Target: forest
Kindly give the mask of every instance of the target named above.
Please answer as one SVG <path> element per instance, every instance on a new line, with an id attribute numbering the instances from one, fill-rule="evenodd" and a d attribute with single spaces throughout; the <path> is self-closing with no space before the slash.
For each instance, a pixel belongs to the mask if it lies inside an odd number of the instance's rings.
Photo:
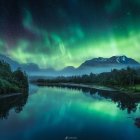
<path id="1" fill-rule="evenodd" d="M 27 92 L 28 90 L 28 78 L 25 72 L 23 72 L 20 68 L 16 69 L 18 70 L 12 71 L 10 65 L 4 61 L 2 59 L 0 62 L 0 94 L 19 93 Z"/>
<path id="2" fill-rule="evenodd" d="M 120 70 L 114 69 L 110 72 L 106 72 L 98 74 L 96 74 L 90 73 L 89 75 L 75 76 L 66 77 L 62 76 L 52 79 L 44 80 L 46 79 L 39 79 L 35 82 L 40 83 L 72 83 L 82 84 L 80 83 L 86 84 L 90 84 L 101 85 L 113 87 L 136 87 L 134 86 L 140 84 L 140 74 L 139 70 L 134 69 L 129 67 L 125 68 L 127 69 L 122 69 Z"/>

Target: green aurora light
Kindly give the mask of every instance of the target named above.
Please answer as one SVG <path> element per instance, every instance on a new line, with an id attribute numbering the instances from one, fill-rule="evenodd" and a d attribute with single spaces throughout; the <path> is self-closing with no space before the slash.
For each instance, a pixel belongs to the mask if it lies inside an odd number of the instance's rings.
<path id="1" fill-rule="evenodd" d="M 107 25 L 108 22 L 105 22 L 105 27 L 103 23 L 99 23 L 104 27 L 102 28 L 97 27 L 100 17 L 97 21 L 97 25 L 89 23 L 89 27 L 86 27 L 81 24 L 81 21 L 77 22 L 76 21 L 70 22 L 72 24 L 64 24 L 63 28 L 57 29 L 48 28 L 43 26 L 39 26 L 36 22 L 34 15 L 26 5 L 22 11 L 22 21 L 21 23 L 23 28 L 27 31 L 33 34 L 36 37 L 33 39 L 31 39 L 26 36 L 22 36 L 16 37 L 16 40 L 12 43 L 3 37 L 0 36 L 0 52 L 4 53 L 17 61 L 21 63 L 27 63 L 29 62 L 38 64 L 42 68 L 48 68 L 61 69 L 67 66 L 72 66 L 77 67 L 86 60 L 97 57 L 110 57 L 114 55 L 126 55 L 135 59 L 140 62 L 140 54 L 139 56 L 140 48 L 140 36 L 139 19 L 137 14 L 134 15 L 133 9 L 129 8 L 125 13 L 125 16 L 119 17 L 121 19 L 116 21 L 114 20 L 111 24 Z M 105 4 L 104 9 L 109 16 L 115 15 L 118 11 L 123 2 L 120 0 L 111 0 L 111 3 Z M 69 17 L 67 11 L 59 7 L 58 13 L 60 17 L 61 23 L 65 23 Z M 134 4 L 135 3 L 140 6 L 139 0 L 135 0 Z M 75 1 L 75 7 L 78 2 L 79 1 Z M 84 6 L 80 4 L 81 8 Z M 90 18 L 90 15 L 86 16 Z"/>

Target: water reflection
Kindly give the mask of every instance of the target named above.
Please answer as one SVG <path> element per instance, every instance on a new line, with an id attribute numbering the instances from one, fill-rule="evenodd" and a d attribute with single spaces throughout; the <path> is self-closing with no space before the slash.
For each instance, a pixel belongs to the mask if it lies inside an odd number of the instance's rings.
<path id="1" fill-rule="evenodd" d="M 10 110 L 13 109 L 14 109 L 16 113 L 20 113 L 22 110 L 27 101 L 28 97 L 28 95 L 29 94 L 25 93 L 24 94 L 16 96 L 13 96 L 5 98 L 0 99 L 0 119 L 7 119 L 9 115 Z"/>
<path id="2" fill-rule="evenodd" d="M 140 118 L 135 118 L 134 121 L 135 121 L 135 125 L 139 128 L 140 128 Z"/>
<path id="3" fill-rule="evenodd" d="M 73 85 L 75 86 L 71 85 L 57 85 L 57 87 L 63 88 L 67 88 L 77 90 L 82 90 L 82 92 L 86 94 L 89 93 L 93 96 L 93 95 L 98 94 L 100 96 L 106 98 L 104 99 L 109 99 L 114 102 L 117 103 L 117 107 L 122 110 L 127 110 L 128 114 L 133 113 L 131 112 L 136 112 L 138 105 L 139 101 L 140 103 L 140 98 L 133 98 L 128 95 L 124 93 L 122 93 L 115 91 L 111 91 L 99 90 L 91 88 L 85 87 L 80 87 Z M 56 85 L 54 86 L 51 85 L 51 87 L 56 87 Z"/>
<path id="4" fill-rule="evenodd" d="M 133 112 L 133 113 L 137 111 L 138 108 L 140 111 L 140 107 L 139 109 L 138 105 L 140 102 L 140 98 L 134 97 L 136 98 L 133 98 L 128 95 L 124 93 L 122 93 L 115 91 L 111 92 L 113 91 L 107 91 L 94 89 L 86 87 L 81 87 L 69 85 L 70 86 L 64 85 L 51 86 L 53 85 L 50 86 L 52 87 L 67 88 L 73 90 L 77 90 L 82 91 L 86 96 L 88 92 L 89 94 L 94 100 L 97 96 L 95 95 L 97 95 L 101 98 L 109 99 L 110 100 L 117 104 L 117 107 L 121 110 L 127 110 L 127 113 L 130 114 Z M 134 120 L 134 125 L 138 128 L 140 128 L 140 117 L 135 117 L 137 118 L 133 117 L 135 118 L 130 118 Z"/>
<path id="5" fill-rule="evenodd" d="M 132 112 L 129 116 L 126 110 L 124 111 L 120 110 L 117 106 L 120 102 L 124 102 L 119 97 L 117 93 L 105 92 L 104 94 L 98 90 L 93 91 L 85 88 L 81 89 L 74 90 L 74 88 L 70 89 L 66 88 L 48 87 L 35 87 L 37 92 L 31 92 L 29 95 L 28 102 L 25 107 L 24 104 L 26 103 L 27 99 L 21 98 L 21 101 L 18 99 L 20 105 L 13 105 L 10 107 L 4 107 L 4 104 L 11 102 L 11 104 L 15 103 L 14 98 L 11 101 L 10 99 L 2 103 L 3 105 L 0 110 L 8 110 L 2 112 L 8 112 L 9 116 L 7 120 L 0 120 L 0 139 L 3 140 L 36 140 L 40 139 L 57 140 L 62 140 L 68 137 L 76 137 L 80 140 L 106 139 L 117 139 L 115 140 L 124 139 L 124 140 L 131 139 L 140 139 L 139 130 L 134 124 L 135 122 L 135 118 L 138 118 L 140 115 L 139 109 L 134 113 Z M 22 110 L 24 105 L 24 109 L 24 110 L 17 115 L 14 111 L 17 106 L 21 106 Z M 138 124 L 136 121 L 136 125 Z M 7 111 L 12 110 L 13 111 Z"/>

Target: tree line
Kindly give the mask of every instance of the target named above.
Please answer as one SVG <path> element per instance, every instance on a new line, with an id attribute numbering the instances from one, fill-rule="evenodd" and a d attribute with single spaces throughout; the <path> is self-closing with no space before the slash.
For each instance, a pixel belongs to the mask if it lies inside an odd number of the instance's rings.
<path id="1" fill-rule="evenodd" d="M 18 70 L 12 71 L 10 65 L 4 61 L 2 60 L 0 60 L 0 94 L 10 93 L 14 93 L 28 91 L 28 78 L 25 72 L 23 72 L 20 68 L 16 69 Z"/>
<path id="2" fill-rule="evenodd" d="M 128 86 L 133 86 L 140 83 L 140 77 L 138 73 L 135 69 L 129 67 L 126 69 L 122 69 L 120 70 L 114 69 L 110 72 L 103 72 L 105 73 L 96 74 L 90 73 L 88 76 L 87 74 L 80 76 L 73 76 L 67 77 L 61 76 L 54 79 L 49 80 L 39 79 L 36 81 L 39 83 L 70 83 L 92 83 L 109 86 L 123 86 L 121 87 Z"/>

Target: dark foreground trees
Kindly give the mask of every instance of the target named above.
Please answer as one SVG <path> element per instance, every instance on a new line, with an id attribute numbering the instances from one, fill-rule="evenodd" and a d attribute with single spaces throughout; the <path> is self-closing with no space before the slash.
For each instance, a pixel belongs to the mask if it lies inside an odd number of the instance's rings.
<path id="1" fill-rule="evenodd" d="M 15 82 L 18 86 L 20 89 L 24 90 L 28 89 L 28 78 L 25 72 L 23 72 L 19 69 L 17 69 L 17 70 L 13 72 L 13 78 Z"/>
<path id="2" fill-rule="evenodd" d="M 11 66 L 3 61 L 0 61 L 0 94 L 15 93 L 20 92 L 24 92 L 28 91 L 28 78 L 26 74 L 26 73 L 23 72 L 19 69 L 17 69 L 17 70 L 13 72 L 10 67 Z"/>

